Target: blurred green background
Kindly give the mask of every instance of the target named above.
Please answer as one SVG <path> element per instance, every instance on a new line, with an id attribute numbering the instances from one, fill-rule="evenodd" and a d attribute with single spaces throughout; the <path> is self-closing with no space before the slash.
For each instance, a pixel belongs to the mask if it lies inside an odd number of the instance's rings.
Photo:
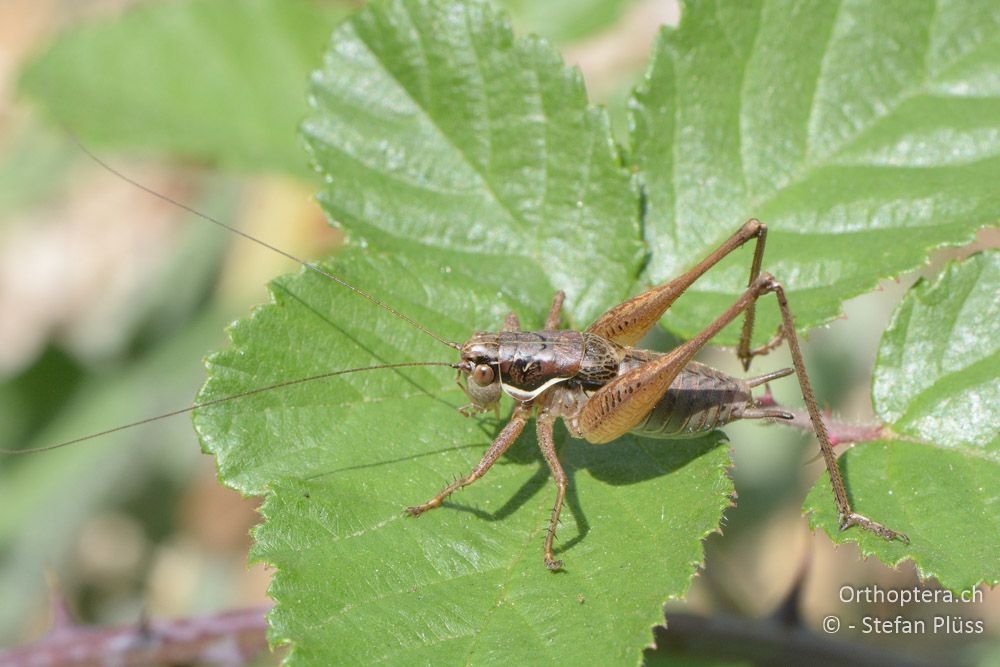
<path id="1" fill-rule="evenodd" d="M 52 116 L 18 86 L 23 70 L 65 32 L 118 19 L 135 2 L 90 0 L 4 0 L 0 10 L 0 449 L 42 446 L 189 405 L 203 378 L 202 356 L 225 343 L 224 327 L 266 297 L 265 282 L 295 265 L 229 235 L 132 187 L 89 160 Z M 266 604 L 267 570 L 245 565 L 256 505 L 216 483 L 211 459 L 200 454 L 188 417 L 181 416 L 55 452 L 0 460 L 0 646 L 15 646 L 44 635 L 49 622 L 47 572 L 55 579 L 81 622 L 103 625 L 133 623 L 141 616 L 174 617 Z M 764 627 L 790 617 L 818 633 L 824 616 L 837 613 L 843 621 L 892 610 L 837 601 L 841 585 L 901 588 L 919 585 L 912 566 L 893 569 L 860 559 L 854 545 L 835 549 L 825 536 L 810 534 L 799 510 L 805 492 L 822 472 L 814 439 L 786 428 L 739 424 L 729 428 L 739 504 L 726 513 L 725 534 L 707 539 L 705 567 L 695 579 L 687 600 L 668 603 L 667 614 L 727 615 Z M 254 148 L 268 143 L 247 127 L 246 155 L 221 157 L 195 129 L 188 143 L 169 148 L 155 136 L 162 110 L 150 108 L 105 137 L 83 133 L 89 145 L 130 176 L 302 257 L 320 257 L 342 243 L 313 202 L 304 151 L 273 158 L 275 164 L 256 167 Z M 508 1 L 518 29 L 552 38 L 584 75 L 593 101 L 607 104 L 622 137 L 626 96 L 644 68 L 658 25 L 678 22 L 677 4 L 650 0 Z M 810 335 L 805 354 L 820 401 L 846 422 L 872 422 L 869 381 L 877 343 L 894 306 L 916 274 L 849 303 L 846 317 Z M 1000 664 L 1000 650 L 985 643 L 1000 628 L 1000 595 L 986 590 L 984 602 L 964 608 L 925 606 L 905 612 L 927 617 L 942 612 L 985 619 L 987 635 L 976 642 L 957 636 L 838 636 L 845 641 L 869 643 L 903 657 Z M 72 127 L 87 84 L 120 74 L 89 71 L 78 78 L 79 91 L 57 91 L 67 106 L 54 112 Z M 986 232 L 973 247 L 936 255 L 923 275 L 934 276 L 944 259 L 1000 243 L 996 232 Z M 219 90 L 217 100 L 179 99 L 224 117 L 237 91 Z M 298 3 L 334 21 L 359 3 Z M 735 374 L 739 368 L 730 352 L 711 350 L 701 359 Z M 788 380 L 773 387 L 779 403 L 797 404 L 795 382 Z M 326 27 L 315 27 L 316 45 L 301 45 L 300 58 L 319 57 Z M 755 369 L 755 373 L 790 365 L 786 355 L 776 352 Z M 677 656 L 664 650 L 646 657 L 667 664 Z M 292 78 L 284 85 L 304 91 L 305 80 Z M 183 136 L 185 127 L 173 125 L 163 136 Z M 128 48 L 126 32 L 110 48 Z M 294 121 L 296 110 L 274 109 Z M 46 85 L 37 78 L 26 89 Z"/>

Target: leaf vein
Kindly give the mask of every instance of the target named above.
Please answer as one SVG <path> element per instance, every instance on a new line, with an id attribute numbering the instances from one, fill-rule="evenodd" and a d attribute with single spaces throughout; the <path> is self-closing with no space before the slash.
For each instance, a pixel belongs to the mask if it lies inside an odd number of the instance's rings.
<path id="1" fill-rule="evenodd" d="M 503 199 L 498 194 L 492 182 L 488 179 L 486 174 L 452 138 L 445 130 L 426 106 L 422 105 L 403 84 L 389 65 L 376 51 L 371 44 L 361 37 L 358 41 L 363 44 L 375 61 L 379 63 L 383 70 L 409 98 L 416 108 L 421 110 L 425 119 L 435 130 L 439 136 L 472 173 L 476 175 L 493 202 L 498 205 L 501 211 L 505 213 L 509 221 L 516 226 L 523 226 L 523 222 Z"/>
<path id="2" fill-rule="evenodd" d="M 843 8 L 843 0 L 837 0 L 837 6 L 834 12 L 823 49 L 823 55 L 820 60 L 815 82 L 811 92 L 809 107 L 809 111 L 806 117 L 806 142 L 803 161 L 808 163 L 811 159 L 813 147 L 810 137 L 814 136 L 815 118 L 817 111 L 817 104 L 821 81 L 825 79 L 829 62 L 830 48 L 836 33 L 836 27 L 839 22 L 841 12 Z"/>
<path id="3" fill-rule="evenodd" d="M 736 154 L 738 162 L 738 167 L 744 192 L 748 197 L 751 191 L 746 171 L 746 161 L 744 156 L 746 119 L 744 112 L 746 108 L 745 102 L 747 91 L 747 70 L 757 48 L 761 33 L 760 26 L 760 19 L 768 0 L 764 0 L 759 9 L 754 26 L 754 33 L 748 53 L 745 58 L 741 58 L 734 45 L 727 35 L 726 40 L 735 60 L 742 63 L 737 96 L 737 139 Z M 718 20 L 718 4 L 715 4 L 715 12 Z"/>

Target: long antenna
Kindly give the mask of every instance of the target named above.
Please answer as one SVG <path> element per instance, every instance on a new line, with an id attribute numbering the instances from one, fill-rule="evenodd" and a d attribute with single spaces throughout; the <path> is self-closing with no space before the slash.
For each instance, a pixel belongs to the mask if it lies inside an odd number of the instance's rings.
<path id="1" fill-rule="evenodd" d="M 55 444 L 36 448 L 12 450 L 8 449 L 0 449 L 1 455 L 14 455 L 29 454 L 54 450 L 160 420 L 229 401 L 244 398 L 272 390 L 355 372 L 422 366 L 445 366 L 455 368 L 457 364 L 446 362 L 402 362 L 333 371 L 297 379 L 289 380 L 225 397 L 191 405 L 187 407 L 69 440 Z"/>
<path id="2" fill-rule="evenodd" d="M 379 299 L 315 265 L 242 231 L 237 228 L 153 189 L 130 177 L 115 168 L 96 155 L 73 134 L 67 130 L 73 140 L 85 154 L 108 171 L 137 188 L 163 201 L 188 212 L 239 236 L 255 243 L 283 256 L 332 281 L 350 290 L 450 348 L 461 350 L 461 345 L 455 342 L 449 341 L 437 335 L 424 326 L 393 308 Z"/>

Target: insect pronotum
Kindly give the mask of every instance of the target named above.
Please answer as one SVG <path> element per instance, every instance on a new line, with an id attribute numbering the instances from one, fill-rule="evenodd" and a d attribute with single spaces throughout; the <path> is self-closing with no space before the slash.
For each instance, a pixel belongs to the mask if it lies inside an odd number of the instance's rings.
<path id="1" fill-rule="evenodd" d="M 567 478 L 556 452 L 553 435 L 554 422 L 561 417 L 572 435 L 596 445 L 610 443 L 627 433 L 662 439 L 703 435 L 739 419 L 792 419 L 792 414 L 754 399 L 751 390 L 771 380 L 795 374 L 830 477 L 842 531 L 854 525 L 890 540 L 909 541 L 905 534 L 891 529 L 853 510 L 808 378 L 785 291 L 776 278 L 761 270 L 767 232 L 765 224 L 751 218 L 715 250 L 684 274 L 608 309 L 583 332 L 559 328 L 564 292 L 556 292 L 542 331 L 522 331 L 517 314 L 508 314 L 499 332 L 476 332 L 463 344 L 446 340 L 369 293 L 316 266 L 154 190 L 117 171 L 82 147 L 95 161 L 129 183 L 188 212 L 296 262 L 348 290 L 459 353 L 459 362 L 405 362 L 339 370 L 287 381 L 189 407 L 42 448 L 3 452 L 21 454 L 55 449 L 192 410 L 322 378 L 364 371 L 415 366 L 447 366 L 457 371 L 459 382 L 471 403 L 460 410 L 465 415 L 497 409 L 504 394 L 517 403 L 510 418 L 474 468 L 422 503 L 404 508 L 407 515 L 417 517 L 440 506 L 448 496 L 480 479 L 521 434 L 530 419 L 535 417 L 538 443 L 557 488 L 543 547 L 544 566 L 559 571 L 564 563 L 553 556 L 553 543 L 567 488 Z M 666 353 L 634 347 L 687 288 L 725 257 L 751 240 L 755 246 L 746 290 L 723 313 L 691 339 Z M 794 366 L 749 379 L 739 379 L 693 360 L 694 356 L 727 325 L 742 316 L 743 324 L 737 355 L 747 371 L 753 358 L 786 342 Z M 750 348 L 757 299 L 774 293 L 782 317 L 778 334 L 764 346 Z"/>

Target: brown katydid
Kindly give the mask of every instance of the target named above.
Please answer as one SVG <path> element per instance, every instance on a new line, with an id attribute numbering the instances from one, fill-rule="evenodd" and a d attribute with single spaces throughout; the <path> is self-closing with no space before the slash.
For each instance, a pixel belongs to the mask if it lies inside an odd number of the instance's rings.
<path id="1" fill-rule="evenodd" d="M 553 425 L 561 417 L 572 435 L 595 444 L 609 443 L 629 432 L 652 438 L 690 437 L 705 434 L 738 419 L 790 419 L 793 415 L 755 400 L 750 390 L 771 380 L 795 373 L 830 477 L 842 531 L 855 525 L 889 540 L 909 538 L 853 511 L 805 369 L 784 287 L 770 274 L 761 272 L 767 227 L 755 219 L 749 220 L 715 250 L 686 273 L 609 309 L 583 332 L 558 329 L 564 294 L 557 291 L 542 331 L 522 332 L 516 313 L 509 313 L 500 332 L 478 332 L 463 344 L 447 341 L 377 298 L 322 269 L 153 190 L 111 168 L 84 148 L 101 165 L 135 186 L 208 221 L 293 260 L 362 297 L 461 354 L 458 362 L 407 362 L 341 370 L 295 379 L 204 403 L 43 448 L 4 453 L 28 453 L 59 448 L 130 427 L 231 400 L 321 378 L 369 370 L 415 366 L 448 366 L 457 370 L 459 383 L 471 401 L 462 414 L 496 410 L 504 393 L 517 401 L 513 414 L 471 472 L 453 482 L 424 503 L 406 508 L 405 513 L 415 517 L 440 506 L 449 495 L 481 478 L 518 437 L 532 416 L 536 418 L 538 443 L 558 490 L 544 541 L 544 563 L 551 570 L 561 570 L 563 563 L 553 557 L 553 542 L 567 488 L 567 478 L 554 448 Z M 726 311 L 690 340 L 665 353 L 633 348 L 687 288 L 725 257 L 752 239 L 755 244 L 747 288 Z M 793 367 L 743 381 L 693 360 L 698 351 L 741 314 L 744 319 L 737 355 L 747 370 L 754 356 L 766 353 L 784 341 L 790 349 Z M 766 344 L 752 350 L 750 344 L 757 298 L 774 292 L 781 315 L 779 334 Z"/>
<path id="2" fill-rule="evenodd" d="M 609 309 L 583 332 L 557 329 L 564 294 L 556 294 L 543 331 L 520 332 L 516 314 L 509 314 L 500 333 L 477 333 L 461 347 L 462 361 L 457 365 L 474 410 L 491 410 L 505 393 L 519 402 L 510 419 L 474 469 L 423 504 L 406 508 L 413 517 L 440 506 L 447 496 L 481 478 L 516 439 L 531 416 L 535 415 L 538 443 L 558 489 L 544 543 L 544 562 L 551 571 L 564 565 L 553 557 L 553 542 L 568 482 L 555 450 L 552 424 L 561 417 L 572 435 L 594 444 L 606 444 L 630 432 L 653 438 L 687 437 L 707 433 L 738 419 L 791 419 L 790 413 L 758 404 L 750 394 L 753 387 L 795 373 L 831 479 L 842 531 L 855 525 L 888 539 L 909 542 L 906 536 L 853 511 L 805 369 L 789 305 L 782 285 L 771 275 L 760 271 L 768 228 L 752 218 L 704 260 L 682 275 Z M 666 353 L 632 348 L 658 321 L 679 296 L 718 261 L 750 240 L 756 240 L 747 289 L 729 308 L 692 339 Z M 743 381 L 692 360 L 696 353 L 741 313 L 745 318 L 737 354 L 747 370 L 752 359 L 787 340 L 794 367 Z M 750 349 L 756 300 L 768 292 L 776 294 L 782 322 L 778 335 L 764 346 Z"/>

